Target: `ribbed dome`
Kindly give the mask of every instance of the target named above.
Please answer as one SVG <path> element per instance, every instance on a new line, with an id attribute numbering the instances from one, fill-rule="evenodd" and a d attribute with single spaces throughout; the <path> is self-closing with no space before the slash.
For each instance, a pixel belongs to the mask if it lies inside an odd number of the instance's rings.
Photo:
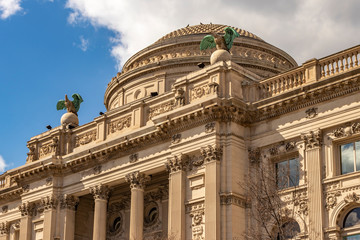
<path id="1" fill-rule="evenodd" d="M 224 34 L 224 29 L 230 26 L 218 24 L 199 24 L 201 25 L 189 26 L 176 30 L 164 36 L 157 41 L 155 42 L 158 43 L 164 41 L 164 40 L 183 36 L 192 35 L 203 34 L 207 34 L 211 32 L 214 32 L 220 34 Z M 240 36 L 247 37 L 258 40 L 263 41 L 262 39 L 252 33 L 245 30 L 234 27 L 231 27 L 238 32 Z"/>

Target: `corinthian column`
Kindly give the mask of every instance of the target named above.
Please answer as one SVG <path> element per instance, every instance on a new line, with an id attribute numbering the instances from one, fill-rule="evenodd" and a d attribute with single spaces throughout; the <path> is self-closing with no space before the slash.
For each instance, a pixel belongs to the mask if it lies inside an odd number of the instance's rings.
<path id="1" fill-rule="evenodd" d="M 125 176 L 125 180 L 130 183 L 131 193 L 131 198 L 130 221 L 130 233 L 129 231 L 130 240 L 136 240 L 143 239 L 143 235 L 144 203 L 144 191 L 145 183 L 150 179 L 144 174 L 137 171 Z"/>
<path id="2" fill-rule="evenodd" d="M 48 196 L 41 199 L 42 206 L 44 207 L 44 223 L 43 238 L 46 239 L 53 239 L 54 237 L 56 225 L 56 210 L 58 202 L 56 198 L 52 195 Z"/>
<path id="3" fill-rule="evenodd" d="M 177 239 L 181 240 L 185 240 L 185 177 L 185 172 L 188 160 L 188 156 L 184 155 L 176 156 L 172 158 L 168 159 L 167 163 L 165 164 L 167 169 L 169 172 L 169 198 L 168 223 L 168 235 Z"/>
<path id="4" fill-rule="evenodd" d="M 321 157 L 321 130 L 311 131 L 309 133 L 301 135 L 305 145 L 305 159 L 307 163 L 308 183 L 309 210 L 309 220 L 310 218 L 309 227 L 309 239 L 316 239 L 320 240 L 324 239 L 323 232 L 323 221 L 322 217 L 324 212 L 323 202 L 322 187 L 322 182 L 321 178 L 322 174 Z"/>
<path id="5" fill-rule="evenodd" d="M 107 206 L 107 202 L 109 194 L 109 190 L 108 186 L 104 185 L 100 185 L 90 188 L 90 192 L 92 193 L 95 200 L 94 218 L 93 239 L 100 240 L 106 240 L 106 224 Z"/>
<path id="6" fill-rule="evenodd" d="M 31 240 L 32 234 L 32 217 L 34 213 L 35 209 L 35 205 L 33 203 L 25 202 L 27 203 L 22 203 L 19 207 L 19 211 L 21 212 L 20 229 L 20 239 L 23 240 Z"/>
<path id="7" fill-rule="evenodd" d="M 208 145 L 207 147 L 201 149 L 201 154 L 203 155 L 205 164 L 205 239 L 220 239 L 220 194 L 219 196 L 220 188 L 220 161 L 222 154 L 222 149 Z"/>
<path id="8" fill-rule="evenodd" d="M 61 225 L 61 239 L 66 240 L 74 240 L 75 228 L 75 209 L 78 203 L 79 203 L 79 199 L 77 197 L 70 195 L 65 194 L 61 199 L 60 204 L 62 220 L 60 223 Z"/>
<path id="9" fill-rule="evenodd" d="M 0 225 L 0 233 L 2 236 L 1 240 L 2 239 L 5 240 L 9 240 L 10 226 L 9 222 L 7 221 L 5 222 L 1 222 Z"/>

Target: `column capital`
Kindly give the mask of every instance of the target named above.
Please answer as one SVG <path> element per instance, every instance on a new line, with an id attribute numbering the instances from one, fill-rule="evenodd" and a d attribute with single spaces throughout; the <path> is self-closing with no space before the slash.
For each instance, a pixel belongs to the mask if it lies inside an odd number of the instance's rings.
<path id="1" fill-rule="evenodd" d="M 106 185 L 101 184 L 90 188 L 90 192 L 93 196 L 95 200 L 98 199 L 107 200 L 109 196 L 110 190 L 108 186 Z"/>
<path id="2" fill-rule="evenodd" d="M 32 203 L 27 202 L 23 203 L 18 207 L 20 212 L 21 212 L 21 216 L 33 216 L 35 212 L 35 204 L 33 203 Z"/>
<path id="3" fill-rule="evenodd" d="M 200 149 L 200 151 L 203 157 L 204 157 L 204 161 L 207 162 L 216 161 L 220 161 L 222 156 L 222 147 L 219 147 L 208 145 L 207 146 Z"/>
<path id="4" fill-rule="evenodd" d="M 10 223 L 7 221 L 3 222 L 1 222 L 0 225 L 0 233 L 3 234 L 9 234 L 10 227 Z"/>
<path id="5" fill-rule="evenodd" d="M 185 170 L 188 165 L 189 161 L 189 157 L 186 155 L 181 154 L 178 156 L 173 156 L 172 158 L 168 158 L 167 163 L 165 163 L 165 166 L 168 172 L 170 173 L 177 172 L 183 170 Z"/>
<path id="6" fill-rule="evenodd" d="M 321 141 L 322 133 L 320 129 L 316 129 L 318 130 L 307 132 L 309 133 L 301 134 L 302 141 L 303 139 L 305 143 L 305 148 L 308 150 L 313 148 L 320 147 L 322 142 Z"/>
<path id="7" fill-rule="evenodd" d="M 60 208 L 63 209 L 75 210 L 75 209 L 79 202 L 79 198 L 75 196 L 69 194 L 65 194 L 61 197 L 60 202 Z"/>
<path id="8" fill-rule="evenodd" d="M 135 172 L 127 174 L 125 177 L 126 182 L 130 183 L 130 188 L 132 189 L 136 188 L 137 189 L 144 189 L 146 182 L 147 182 L 151 179 L 143 173 L 138 172 L 140 171 L 135 171 Z"/>
<path id="9" fill-rule="evenodd" d="M 41 198 L 41 203 L 44 208 L 44 210 L 48 210 L 55 209 L 57 208 L 58 202 L 57 198 L 53 195 L 49 195 L 51 196 L 48 196 Z"/>

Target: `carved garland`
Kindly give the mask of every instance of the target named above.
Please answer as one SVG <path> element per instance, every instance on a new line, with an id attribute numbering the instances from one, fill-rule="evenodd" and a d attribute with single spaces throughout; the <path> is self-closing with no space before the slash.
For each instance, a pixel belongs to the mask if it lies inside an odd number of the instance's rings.
<path id="1" fill-rule="evenodd" d="M 113 121 L 108 124 L 108 133 L 109 135 L 122 130 L 131 126 L 131 116 L 127 116 L 120 119 L 116 120 Z"/>
<path id="2" fill-rule="evenodd" d="M 151 108 L 149 110 L 148 116 L 148 120 L 152 119 L 154 117 L 163 113 L 169 112 L 169 111 L 173 110 L 175 105 L 174 104 L 174 100 L 172 100 L 167 102 Z"/>
<path id="3" fill-rule="evenodd" d="M 79 146 L 88 144 L 89 143 L 96 140 L 97 134 L 96 130 L 94 130 L 80 135 L 75 137 L 75 147 L 79 147 Z"/>

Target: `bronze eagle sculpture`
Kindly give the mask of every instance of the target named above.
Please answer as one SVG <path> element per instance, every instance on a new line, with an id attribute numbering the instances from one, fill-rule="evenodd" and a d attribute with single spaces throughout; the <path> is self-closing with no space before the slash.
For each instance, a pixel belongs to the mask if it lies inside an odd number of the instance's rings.
<path id="1" fill-rule="evenodd" d="M 213 32 L 210 33 L 210 35 L 206 35 L 202 40 L 200 44 L 200 50 L 210 49 L 213 48 L 222 49 L 228 51 L 230 50 L 233 44 L 233 42 L 235 38 L 240 36 L 239 33 L 232 28 L 231 27 L 227 27 L 223 30 L 225 31 L 225 35 L 223 36 Z"/>
<path id="2" fill-rule="evenodd" d="M 78 94 L 76 93 L 72 95 L 73 99 L 73 101 L 70 101 L 67 96 L 66 94 L 65 96 L 65 100 L 59 100 L 57 104 L 57 110 L 67 109 L 67 112 L 76 114 L 76 116 L 80 108 L 80 105 L 83 101 L 82 97 Z"/>

